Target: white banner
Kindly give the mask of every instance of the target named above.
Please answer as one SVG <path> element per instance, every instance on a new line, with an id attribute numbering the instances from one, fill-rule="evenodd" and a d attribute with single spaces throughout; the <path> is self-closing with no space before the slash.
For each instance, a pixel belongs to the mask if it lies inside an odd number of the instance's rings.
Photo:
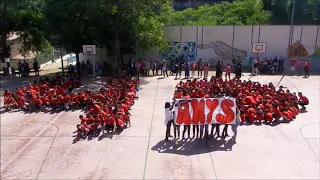
<path id="1" fill-rule="evenodd" d="M 211 124 L 235 124 L 236 118 L 236 98 L 223 97 L 221 98 L 202 98 L 180 99 L 176 99 L 174 103 L 174 120 L 177 125 L 191 125 L 196 124 L 200 125 Z"/>

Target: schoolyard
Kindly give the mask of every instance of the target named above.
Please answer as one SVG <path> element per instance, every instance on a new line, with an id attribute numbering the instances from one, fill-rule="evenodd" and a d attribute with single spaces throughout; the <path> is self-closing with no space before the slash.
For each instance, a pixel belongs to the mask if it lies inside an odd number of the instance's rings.
<path id="1" fill-rule="evenodd" d="M 281 179 L 318 179 L 320 175 L 319 171 L 320 111 L 320 76 L 312 76 L 307 79 L 294 76 L 261 76 L 251 77 L 247 74 L 241 79 L 249 79 L 263 83 L 272 82 L 276 85 L 281 85 L 295 92 L 301 91 L 309 98 L 310 104 L 307 108 L 308 112 L 300 114 L 292 123 L 270 126 L 262 124 L 239 127 L 238 137 L 236 141 L 229 138 L 214 140 L 182 140 L 175 142 L 163 142 L 165 136 L 164 115 L 164 103 L 171 100 L 175 85 L 179 82 L 172 77 L 162 79 L 152 77 L 144 79 L 139 92 L 139 99 L 132 108 L 131 115 L 132 127 L 125 130 L 119 135 L 110 135 L 74 142 L 76 126 L 81 111 L 54 113 L 36 113 L 26 114 L 22 112 L 1 112 L 1 179 Z M 103 82 L 103 78 L 98 81 Z"/>

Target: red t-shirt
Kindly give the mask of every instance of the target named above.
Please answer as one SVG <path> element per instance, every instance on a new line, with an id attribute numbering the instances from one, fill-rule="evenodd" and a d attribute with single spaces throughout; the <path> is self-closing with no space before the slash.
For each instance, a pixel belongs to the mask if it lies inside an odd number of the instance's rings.
<path id="1" fill-rule="evenodd" d="M 11 97 L 13 94 L 10 92 L 6 92 L 8 93 L 4 93 L 4 97 Z"/>
<path id="2" fill-rule="evenodd" d="M 124 104 L 121 104 L 121 107 L 124 111 L 125 112 L 127 113 L 128 111 L 128 106 Z"/>
<path id="3" fill-rule="evenodd" d="M 113 125 L 115 121 L 116 120 L 112 117 L 108 117 L 105 119 L 105 123 L 108 125 Z"/>
<path id="4" fill-rule="evenodd" d="M 225 69 L 226 74 L 227 73 L 231 73 L 231 67 L 230 66 L 226 66 Z"/>
<path id="5" fill-rule="evenodd" d="M 41 105 L 42 103 L 41 99 L 35 99 L 34 103 L 35 101 L 35 104 Z"/>
<path id="6" fill-rule="evenodd" d="M 305 68 L 306 70 L 310 70 L 311 63 L 310 62 L 306 62 L 305 64 Z"/>
<path id="7" fill-rule="evenodd" d="M 87 122 L 88 120 L 88 118 L 84 117 L 82 118 L 81 119 L 81 124 L 83 124 Z"/>
<path id="8" fill-rule="evenodd" d="M 105 96 L 99 93 L 98 95 L 98 99 L 102 101 L 105 99 Z"/>
<path id="9" fill-rule="evenodd" d="M 307 105 L 309 104 L 309 101 L 307 97 L 302 95 L 299 100 L 299 102 L 302 102 Z"/>
<path id="10" fill-rule="evenodd" d="M 23 96 L 24 94 L 22 90 L 20 90 L 16 92 L 16 95 L 19 96 Z"/>
<path id="11" fill-rule="evenodd" d="M 120 126 L 124 126 L 124 124 L 123 120 L 119 118 L 116 122 L 117 125 Z"/>
<path id="12" fill-rule="evenodd" d="M 296 60 L 295 59 L 291 59 L 290 62 L 290 66 L 293 66 L 291 67 L 295 66 L 296 62 Z"/>
<path id="13" fill-rule="evenodd" d="M 11 104 L 13 102 L 11 98 L 5 98 L 4 104 L 7 105 Z"/>
<path id="14" fill-rule="evenodd" d="M 256 105 L 256 102 L 252 96 L 246 96 L 245 99 L 245 104 L 250 105 Z"/>
<path id="15" fill-rule="evenodd" d="M 70 102 L 71 99 L 69 95 L 68 95 L 66 96 L 65 96 L 63 100 L 64 100 L 64 103 L 66 103 Z"/>
<path id="16" fill-rule="evenodd" d="M 273 119 L 272 113 L 266 113 L 265 116 L 265 120 L 270 122 L 274 120 Z"/>
<path id="17" fill-rule="evenodd" d="M 124 116 L 123 114 L 123 120 L 126 121 L 130 121 L 130 117 L 129 116 L 125 114 Z"/>
<path id="18" fill-rule="evenodd" d="M 288 111 L 284 111 L 283 113 L 282 111 L 282 115 L 288 119 L 291 120 L 292 117 L 290 115 Z"/>
<path id="19" fill-rule="evenodd" d="M 22 97 L 21 97 L 17 100 L 17 104 L 20 106 L 26 105 L 25 104 L 25 99 Z"/>
<path id="20" fill-rule="evenodd" d="M 303 61 L 299 61 L 298 63 L 298 67 L 301 68 L 303 67 L 304 62 Z"/>

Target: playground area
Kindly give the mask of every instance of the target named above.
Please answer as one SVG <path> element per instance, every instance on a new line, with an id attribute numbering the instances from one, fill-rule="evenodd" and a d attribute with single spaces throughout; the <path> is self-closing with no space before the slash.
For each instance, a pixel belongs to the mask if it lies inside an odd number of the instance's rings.
<path id="1" fill-rule="evenodd" d="M 320 123 L 319 118 L 320 76 L 311 76 L 307 79 L 294 76 L 250 76 L 246 74 L 241 79 L 265 83 L 271 82 L 275 85 L 281 85 L 295 92 L 301 91 L 309 98 L 310 102 L 305 113 L 299 114 L 295 120 L 287 124 L 282 124 L 275 126 L 269 126 L 258 124 L 240 126 L 237 140 L 226 139 L 192 140 L 164 141 L 165 135 L 164 114 L 164 103 L 171 100 L 177 80 L 172 77 L 161 79 L 155 77 L 145 78 L 138 93 L 139 99 L 132 108 L 131 115 L 132 127 L 124 131 L 119 135 L 100 136 L 95 138 L 74 142 L 76 127 L 80 111 L 63 112 L 52 114 L 43 112 L 26 114 L 22 112 L 1 112 L 1 179 L 281 179 L 319 179 L 319 151 Z"/>

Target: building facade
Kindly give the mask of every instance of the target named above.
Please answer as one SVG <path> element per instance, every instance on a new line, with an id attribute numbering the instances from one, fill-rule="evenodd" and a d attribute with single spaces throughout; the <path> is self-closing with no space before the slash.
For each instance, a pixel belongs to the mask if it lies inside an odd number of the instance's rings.
<path id="1" fill-rule="evenodd" d="M 172 0 L 172 5 L 175 10 L 179 11 L 184 10 L 188 8 L 196 8 L 198 7 L 206 4 L 211 5 L 223 2 L 231 2 L 234 0 Z"/>

